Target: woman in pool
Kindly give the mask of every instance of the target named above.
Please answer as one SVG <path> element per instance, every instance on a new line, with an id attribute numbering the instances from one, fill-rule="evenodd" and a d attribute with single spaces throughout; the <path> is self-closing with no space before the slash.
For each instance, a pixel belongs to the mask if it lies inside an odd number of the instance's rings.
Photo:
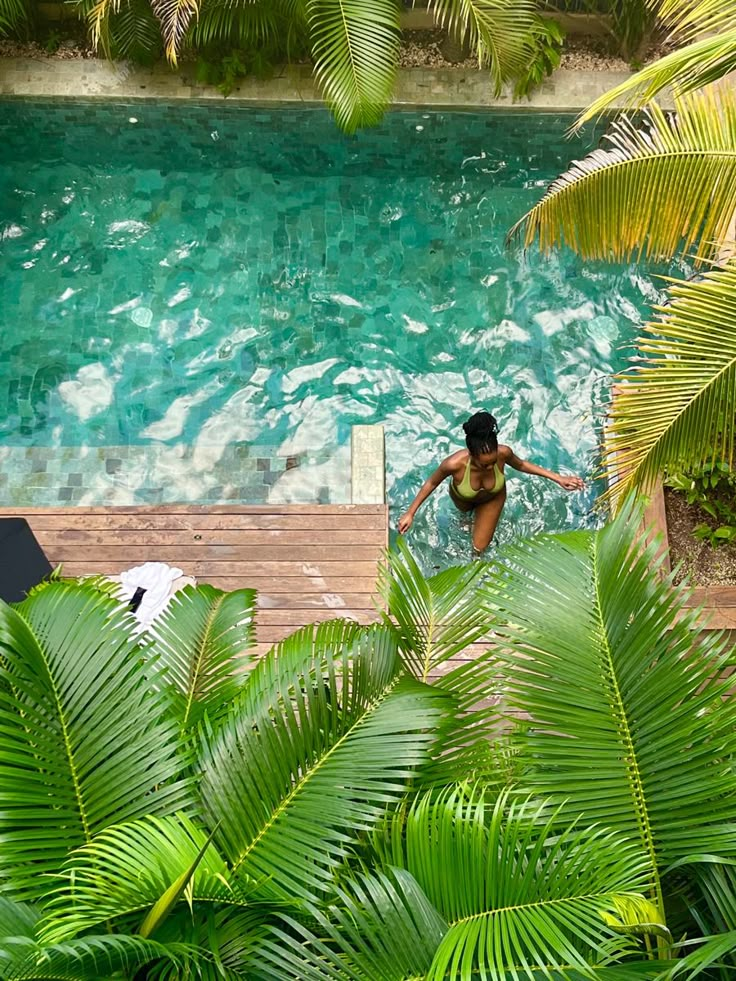
<path id="1" fill-rule="evenodd" d="M 463 424 L 467 449 L 458 451 L 444 459 L 422 486 L 408 510 L 399 520 L 398 529 L 401 535 L 408 531 L 419 507 L 448 476 L 451 480 L 449 487 L 450 496 L 458 511 L 474 513 L 472 539 L 475 553 L 483 552 L 492 540 L 506 500 L 506 483 L 504 471 L 507 464 L 518 471 L 547 478 L 569 491 L 580 490 L 584 485 L 582 478 L 558 474 L 521 459 L 506 445 L 499 445 L 497 439 L 498 427 L 495 419 L 489 412 L 476 412 Z"/>

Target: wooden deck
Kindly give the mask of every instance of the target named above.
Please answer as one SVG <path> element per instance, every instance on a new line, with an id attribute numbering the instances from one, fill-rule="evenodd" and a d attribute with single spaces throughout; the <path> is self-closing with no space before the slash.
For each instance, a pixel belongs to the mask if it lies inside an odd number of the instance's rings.
<path id="1" fill-rule="evenodd" d="M 384 505 L 182 506 L 87 508 L 83 507 L 31 509 L 0 508 L 0 517 L 25 517 L 53 566 L 61 564 L 66 575 L 114 574 L 147 561 L 161 561 L 182 569 L 185 574 L 223 589 L 253 588 L 258 591 L 257 641 L 261 651 L 302 625 L 339 616 L 366 623 L 376 618 L 375 586 L 379 561 L 388 543 L 388 507 Z"/>

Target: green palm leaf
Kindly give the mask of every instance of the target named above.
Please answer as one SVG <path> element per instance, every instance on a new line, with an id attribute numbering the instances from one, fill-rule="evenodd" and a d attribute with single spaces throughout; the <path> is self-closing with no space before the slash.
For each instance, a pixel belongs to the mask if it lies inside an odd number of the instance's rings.
<path id="1" fill-rule="evenodd" d="M 73 854 L 61 877 L 63 883 L 48 894 L 41 932 L 41 941 L 51 944 L 62 942 L 78 934 L 155 906 L 177 883 L 179 887 L 174 903 L 185 891 L 189 901 L 219 902 L 233 905 L 246 903 L 242 890 L 229 884 L 227 865 L 210 842 L 210 835 L 194 826 L 185 815 L 158 819 L 152 817 L 107 829 Z M 140 929 L 142 937 L 151 933 Z"/>
<path id="2" fill-rule="evenodd" d="M 360 127 L 378 124 L 390 102 L 397 66 L 399 41 L 398 6 L 394 0 L 307 0 L 307 14 L 317 81 L 338 125 L 350 134 Z"/>
<path id="3" fill-rule="evenodd" d="M 35 593 L 15 609 L 0 603 L 0 832 L 4 844 L 0 852 L 0 872 L 19 899 L 41 895 L 47 886 L 44 875 L 58 871 L 71 850 L 83 844 L 109 825 L 151 814 L 169 814 L 188 803 L 189 789 L 177 780 L 176 729 L 164 720 L 166 706 L 161 694 L 153 690 L 130 631 L 131 618 L 115 600 L 100 593 L 94 586 L 56 582 Z"/>
<path id="4" fill-rule="evenodd" d="M 490 806 L 480 792 L 461 787 L 436 800 L 429 795 L 419 799 L 407 814 L 403 835 L 397 822 L 385 849 L 393 863 L 409 871 L 450 926 L 437 951 L 428 980 L 468 977 L 471 968 L 498 979 L 506 972 L 524 970 L 527 965 L 558 970 L 576 968 L 585 974 L 591 961 L 611 960 L 630 946 L 612 926 L 624 914 L 628 925 L 643 924 L 648 930 L 662 927 L 656 909 L 639 894 L 648 886 L 647 862 L 636 848 L 620 837 L 592 828 L 581 830 L 568 826 L 560 831 L 557 814 L 547 814 L 531 801 L 513 802 L 506 792 Z"/>
<path id="5" fill-rule="evenodd" d="M 736 96 L 725 89 L 720 95 L 708 90 L 679 98 L 675 115 L 667 115 L 654 103 L 644 112 L 645 126 L 625 116 L 618 120 L 607 137 L 608 148 L 596 150 L 555 180 L 543 197 L 512 230 L 511 236 L 523 228 L 525 245 L 537 240 L 544 251 L 565 243 L 587 259 L 627 259 L 632 257 L 665 258 L 698 248 L 715 255 L 729 238 L 729 229 L 736 207 Z"/>
<path id="6" fill-rule="evenodd" d="M 333 978 L 369 981 L 504 979 L 566 976 L 599 977 L 591 965 L 609 961 L 630 949 L 629 941 L 607 923 L 627 911 L 632 924 L 650 925 L 653 908 L 638 892 L 647 885 L 646 865 L 635 848 L 616 837 L 593 829 L 559 831 L 553 814 L 540 821 L 540 807 L 527 801 L 512 803 L 506 794 L 490 805 L 479 793 L 463 786 L 438 798 L 422 797 L 411 807 L 404 821 L 396 817 L 385 844 L 387 860 L 397 866 L 393 871 L 361 876 L 337 889 L 338 900 L 324 912 L 311 908 L 318 927 L 317 935 L 287 916 L 290 933 L 277 929 L 275 942 L 262 948 L 260 956 L 287 976 L 309 981 Z"/>
<path id="7" fill-rule="evenodd" d="M 356 876 L 335 889 L 338 900 L 325 911 L 317 907 L 310 908 L 318 933 L 288 914 L 282 917 L 285 928 L 273 927 L 273 940 L 262 944 L 254 958 L 254 963 L 267 978 L 279 981 L 290 979 L 306 981 L 401 981 L 426 978 L 437 950 L 449 927 L 410 874 L 401 869 Z"/>
<path id="8" fill-rule="evenodd" d="M 397 551 L 389 554 L 387 562 L 380 567 L 378 588 L 388 610 L 387 622 L 397 624 L 401 636 L 400 651 L 407 667 L 419 680 L 427 681 L 431 672 L 483 637 L 487 630 L 488 620 L 478 601 L 478 588 L 487 567 L 479 562 L 447 569 L 429 578 L 424 576 L 405 542 L 400 539 Z"/>
<path id="9" fill-rule="evenodd" d="M 252 661 L 248 650 L 254 643 L 255 590 L 242 589 L 227 593 L 204 584 L 197 587 L 188 587 L 175 595 L 163 616 L 156 622 L 151 631 L 150 651 L 155 667 L 161 670 L 164 682 L 172 697 L 172 709 L 182 729 L 190 729 L 198 723 L 206 711 L 213 717 L 224 710 L 240 689 L 244 680 L 244 670 Z"/>
<path id="10" fill-rule="evenodd" d="M 4 896 L 0 896 L 0 947 L 4 938 L 19 937 L 36 938 L 37 928 L 41 913 L 39 909 L 29 904 L 16 902 Z M 2 976 L 2 966 L 0 962 L 0 976 Z"/>
<path id="11" fill-rule="evenodd" d="M 736 856 L 736 778 L 730 762 L 736 749 L 736 704 L 725 699 L 731 683 L 720 676 L 727 661 L 720 638 L 695 633 L 696 614 L 681 611 L 683 591 L 659 580 L 654 568 L 656 543 L 642 550 L 635 539 L 642 515 L 628 504 L 615 522 L 599 532 L 577 532 L 521 544 L 505 552 L 506 568 L 488 583 L 488 596 L 499 644 L 505 649 L 508 705 L 528 720 L 516 738 L 523 758 L 529 762 L 524 781 L 531 790 L 564 805 L 564 814 L 619 831 L 638 845 L 650 863 L 657 905 L 663 909 L 661 875 L 672 865 L 710 855 Z"/>
<path id="12" fill-rule="evenodd" d="M 97 936 L 92 935 L 59 944 L 44 947 L 29 941 L 16 938 L 0 942 L 0 977 L 5 981 L 39 981 L 44 978 L 53 981 L 101 981 L 121 976 L 121 972 L 132 978 L 138 970 L 153 961 L 168 963 L 176 970 L 172 977 L 185 978 L 198 961 L 206 957 L 206 952 L 181 944 L 165 945 L 133 936 L 108 934 Z"/>
<path id="13" fill-rule="evenodd" d="M 0 0 L 0 36 L 16 32 L 29 21 L 30 11 L 26 0 Z"/>
<path id="14" fill-rule="evenodd" d="M 685 955 L 669 970 L 661 975 L 660 981 L 690 981 L 690 979 L 700 978 L 704 981 L 714 981 L 715 977 L 708 969 L 720 967 L 718 977 L 727 981 L 734 976 L 734 967 L 733 956 L 736 952 L 736 931 L 731 931 L 701 940 L 687 942 L 680 946 Z M 695 949 L 688 953 L 689 948 L 695 945 Z"/>
<path id="15" fill-rule="evenodd" d="M 441 723 L 446 696 L 402 675 L 393 632 L 381 627 L 362 630 L 353 648 L 333 655 L 328 649 L 304 671 L 283 673 L 279 695 L 259 714 L 233 717 L 212 740 L 203 757 L 202 806 L 211 823 L 220 823 L 218 836 L 237 874 L 258 884 L 257 894 L 264 899 L 317 899 L 328 888 L 335 870 L 347 855 L 356 834 L 373 827 L 386 806 L 401 797 L 414 770 L 426 761 L 435 737 L 431 731 Z M 278 662 L 278 649 L 268 657 Z"/>
<path id="16" fill-rule="evenodd" d="M 596 117 L 607 110 L 625 108 L 641 108 L 671 87 L 680 94 L 691 92 L 724 77 L 736 68 L 736 27 L 732 27 L 714 36 L 702 37 L 686 47 L 679 48 L 645 67 L 595 100 L 577 119 L 574 129 L 579 129 L 585 122 Z"/>
<path id="17" fill-rule="evenodd" d="M 535 23 L 536 5 L 532 0 L 430 0 L 429 9 L 433 11 L 438 22 L 463 43 L 468 43 L 475 52 L 480 67 L 489 67 L 496 95 L 500 94 L 504 83 L 514 79 L 523 74 L 528 65 L 534 44 L 533 35 Z"/>
<path id="18" fill-rule="evenodd" d="M 109 18 L 106 30 L 107 34 L 106 43 L 109 47 L 113 56 L 118 58 L 151 59 L 160 54 L 161 40 L 160 24 L 154 16 L 148 0 L 124 0 L 120 4 L 119 10 Z"/>
<path id="19" fill-rule="evenodd" d="M 292 27 L 291 19 L 279 3 L 270 2 L 260 3 L 256 0 L 203 0 L 198 19 L 191 25 L 190 36 L 195 45 L 206 45 L 228 41 L 236 45 L 251 45 L 266 46 L 282 38 Z"/>
<path id="20" fill-rule="evenodd" d="M 695 467 L 721 460 L 733 465 L 736 430 L 736 334 L 733 326 L 736 319 L 736 261 L 724 267 L 707 271 L 699 281 L 670 283 L 670 305 L 658 308 L 663 320 L 646 325 L 647 335 L 637 341 L 640 355 L 634 368 L 619 377 L 622 384 L 611 407 L 602 463 L 607 476 L 615 479 L 608 494 L 619 502 L 631 488 L 647 488 L 663 471 Z"/>
<path id="21" fill-rule="evenodd" d="M 500 764 L 505 745 L 499 736 L 502 725 L 498 706 L 501 690 L 497 666 L 488 655 L 464 663 L 433 681 L 433 687 L 451 696 L 453 707 L 448 725 L 439 732 L 431 762 L 424 766 L 417 778 L 416 785 L 422 788 L 433 786 L 438 788 L 466 780 L 480 780 L 486 785 L 498 785 L 499 789 L 506 785 L 508 774 Z"/>

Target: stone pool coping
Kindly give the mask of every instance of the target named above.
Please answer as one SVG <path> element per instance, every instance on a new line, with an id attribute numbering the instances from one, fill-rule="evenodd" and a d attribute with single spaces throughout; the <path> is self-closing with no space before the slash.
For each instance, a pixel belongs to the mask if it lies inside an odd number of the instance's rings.
<path id="1" fill-rule="evenodd" d="M 286 66 L 273 78 L 266 80 L 248 78 L 241 80 L 226 100 L 216 88 L 196 83 L 193 66 L 186 66 L 176 73 L 163 64 L 147 68 L 97 59 L 3 58 L 0 62 L 0 97 L 142 100 L 148 99 L 226 102 L 230 104 L 288 104 L 322 105 L 309 65 Z M 515 110 L 580 111 L 595 99 L 630 76 L 629 72 L 560 69 L 533 92 L 528 100 L 514 102 L 508 90 L 496 98 L 487 72 L 473 69 L 449 68 L 432 69 L 423 67 L 402 69 L 398 72 L 393 105 L 458 109 L 489 108 L 511 108 Z"/>

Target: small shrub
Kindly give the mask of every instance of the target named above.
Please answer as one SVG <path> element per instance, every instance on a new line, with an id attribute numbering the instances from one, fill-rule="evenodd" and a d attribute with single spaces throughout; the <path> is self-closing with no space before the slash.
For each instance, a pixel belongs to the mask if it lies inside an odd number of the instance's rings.
<path id="1" fill-rule="evenodd" d="M 712 523 L 702 522 L 695 527 L 693 534 L 698 540 L 710 542 L 712 547 L 736 541 L 736 473 L 724 462 L 718 462 L 697 470 L 670 475 L 666 482 L 669 487 L 684 494 L 689 505 L 696 505 L 712 519 Z"/>
<path id="2" fill-rule="evenodd" d="M 566 33 L 556 20 L 538 17 L 535 25 L 533 46 L 527 67 L 523 74 L 518 77 L 514 85 L 514 98 L 518 99 L 529 96 L 530 92 L 555 70 L 559 67 L 562 48 Z"/>

